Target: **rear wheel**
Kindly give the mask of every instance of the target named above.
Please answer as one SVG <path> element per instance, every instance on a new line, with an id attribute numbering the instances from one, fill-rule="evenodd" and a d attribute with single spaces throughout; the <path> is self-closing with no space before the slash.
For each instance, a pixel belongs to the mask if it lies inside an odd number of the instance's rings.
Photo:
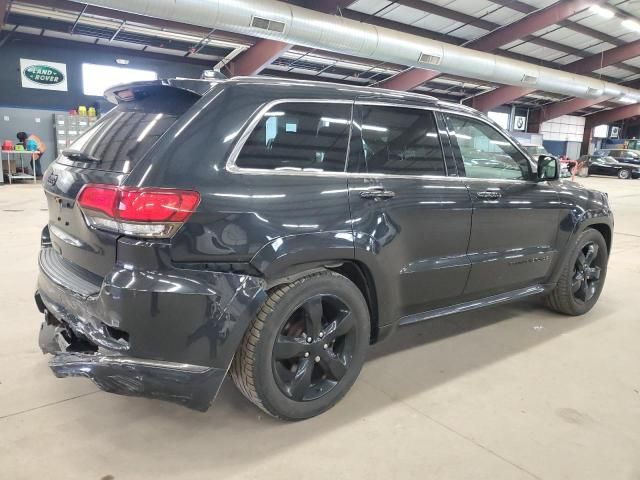
<path id="1" fill-rule="evenodd" d="M 556 286 L 547 298 L 547 305 L 554 310 L 569 315 L 580 315 L 589 311 L 596 303 L 602 290 L 606 275 L 608 259 L 608 253 L 606 243 L 601 233 L 594 229 L 589 228 L 581 234 L 574 250 L 570 255 Z"/>
<path id="2" fill-rule="evenodd" d="M 245 335 L 242 343 L 233 360 L 231 371 L 235 384 L 244 395 L 257 406 L 274 417 L 289 420 L 299 420 L 315 416 L 327 410 L 343 397 L 355 381 L 363 365 L 369 341 L 370 327 L 368 307 L 359 289 L 344 276 L 331 272 L 325 272 L 305 277 L 289 284 L 274 288 Z"/>
<path id="3" fill-rule="evenodd" d="M 631 175 L 630 171 L 626 169 L 620 169 L 618 173 L 618 178 L 623 179 L 629 179 Z"/>

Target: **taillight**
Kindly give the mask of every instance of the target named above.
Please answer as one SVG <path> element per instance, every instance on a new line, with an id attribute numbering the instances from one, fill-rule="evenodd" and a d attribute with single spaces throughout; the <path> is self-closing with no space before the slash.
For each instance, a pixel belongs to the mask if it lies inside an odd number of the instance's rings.
<path id="1" fill-rule="evenodd" d="M 109 185 L 89 185 L 84 186 L 78 196 L 78 202 L 89 224 L 95 228 L 112 231 L 126 235 L 142 237 L 165 238 L 171 237 L 186 221 L 196 209 L 200 201 L 200 194 L 196 191 L 172 189 L 152 188 L 120 187 Z"/>

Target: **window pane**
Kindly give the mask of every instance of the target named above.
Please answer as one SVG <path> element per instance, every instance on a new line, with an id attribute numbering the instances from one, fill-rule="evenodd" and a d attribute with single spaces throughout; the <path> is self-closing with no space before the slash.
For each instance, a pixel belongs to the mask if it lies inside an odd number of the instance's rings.
<path id="1" fill-rule="evenodd" d="M 160 137 L 164 135 L 200 97 L 182 90 L 174 89 L 168 92 L 158 87 L 146 89 L 147 96 L 139 100 L 121 103 L 106 114 L 95 126 L 84 133 L 70 146 L 70 150 L 78 151 L 97 158 L 101 162 L 92 164 L 90 168 L 128 173 L 145 156 Z M 73 164 L 73 160 L 62 157 L 59 161 Z"/>
<path id="2" fill-rule="evenodd" d="M 433 112 L 422 110 L 397 107 L 376 107 L 360 107 L 353 127 L 360 131 L 364 160 L 362 169 L 369 173 L 377 173 L 415 175 L 445 175 L 443 155 Z"/>
<path id="3" fill-rule="evenodd" d="M 236 161 L 237 166 L 247 168 L 306 171 L 328 171 L 339 172 L 344 171 L 351 113 L 350 104 L 303 103 L 277 104 L 264 115 L 249 137 Z"/>
<path id="4" fill-rule="evenodd" d="M 464 164 L 467 177 L 478 178 L 521 179 L 530 179 L 529 163 L 525 156 L 521 153 L 499 132 L 488 124 L 470 118 L 448 115 L 447 120 L 453 141 L 457 142 Z"/>

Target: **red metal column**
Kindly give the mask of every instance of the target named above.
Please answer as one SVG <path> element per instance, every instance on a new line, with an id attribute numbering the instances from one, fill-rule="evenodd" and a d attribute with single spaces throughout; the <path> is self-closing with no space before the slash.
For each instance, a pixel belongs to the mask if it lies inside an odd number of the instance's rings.
<path id="1" fill-rule="evenodd" d="M 505 86 L 484 94 L 472 98 L 472 107 L 487 113 L 492 108 L 509 102 L 516 98 L 531 93 L 536 90 L 524 90 L 520 87 L 514 86 Z"/>
<path id="2" fill-rule="evenodd" d="M 226 66 L 231 76 L 237 76 L 256 75 L 287 51 L 293 45 L 282 42 L 273 40 L 261 39 L 230 62 Z M 340 7 L 346 7 L 355 0 L 314 0 L 309 7 L 325 13 L 334 13 Z"/>
<path id="3" fill-rule="evenodd" d="M 243 52 L 226 66 L 231 76 L 237 76 L 256 75 L 289 49 L 292 45 L 282 42 L 273 40 L 261 39 L 252 46 Z"/>
<path id="4" fill-rule="evenodd" d="M 440 75 L 440 72 L 431 70 L 412 68 L 403 72 L 402 72 L 379 84 L 378 86 L 389 89 L 405 91 L 408 91 Z"/>

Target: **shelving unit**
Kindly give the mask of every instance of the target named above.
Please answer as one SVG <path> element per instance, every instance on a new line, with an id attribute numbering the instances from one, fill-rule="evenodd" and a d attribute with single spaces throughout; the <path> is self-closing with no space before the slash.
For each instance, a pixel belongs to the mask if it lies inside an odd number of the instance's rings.
<path id="1" fill-rule="evenodd" d="M 54 125 L 56 145 L 56 156 L 58 156 L 63 150 L 67 148 L 81 135 L 97 121 L 97 117 L 92 117 L 75 115 L 59 114 L 54 114 Z"/>

